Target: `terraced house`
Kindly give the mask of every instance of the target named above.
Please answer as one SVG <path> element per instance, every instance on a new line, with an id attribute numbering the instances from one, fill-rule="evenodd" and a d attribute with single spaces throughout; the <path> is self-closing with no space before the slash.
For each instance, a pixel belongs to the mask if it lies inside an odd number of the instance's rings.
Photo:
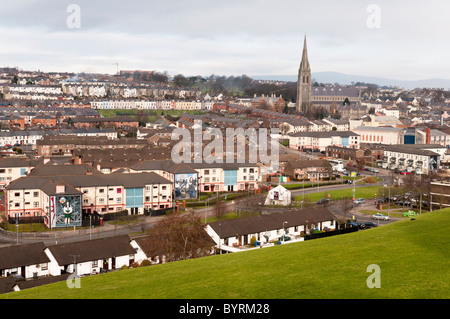
<path id="1" fill-rule="evenodd" d="M 447 150 L 446 147 L 436 144 L 406 144 L 404 145 L 394 145 L 386 146 L 384 150 L 383 162 L 382 166 L 387 169 L 411 172 L 414 171 L 418 174 L 428 174 L 430 171 L 438 169 L 445 152 Z"/>
<path id="2" fill-rule="evenodd" d="M 44 176 L 40 175 L 22 177 L 11 183 L 5 190 L 5 216 L 11 222 L 17 219 L 23 219 L 27 217 L 40 217 L 48 227 L 63 227 L 80 225 L 84 214 L 92 214 L 96 213 L 102 215 L 127 209 L 129 214 L 144 214 L 144 209 L 153 209 L 158 210 L 172 207 L 173 182 L 153 172 L 134 174 L 101 174 L 101 172 L 71 173 L 73 169 L 68 169 L 66 165 L 61 165 L 59 173 L 53 170 L 52 175 Z"/>

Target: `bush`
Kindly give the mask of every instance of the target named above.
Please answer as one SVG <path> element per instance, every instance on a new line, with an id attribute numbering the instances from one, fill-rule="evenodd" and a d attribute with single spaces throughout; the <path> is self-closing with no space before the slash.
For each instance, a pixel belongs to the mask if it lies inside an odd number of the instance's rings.
<path id="1" fill-rule="evenodd" d="M 368 177 L 367 177 L 363 180 L 367 183 L 376 183 L 377 181 L 374 177 L 370 176 Z"/>
<path id="2" fill-rule="evenodd" d="M 151 264 L 151 262 L 147 259 L 145 259 L 141 262 L 140 267 L 150 266 Z"/>
<path id="3" fill-rule="evenodd" d="M 255 246 L 256 238 L 257 237 L 253 236 L 250 241 L 250 245 L 253 246 Z"/>

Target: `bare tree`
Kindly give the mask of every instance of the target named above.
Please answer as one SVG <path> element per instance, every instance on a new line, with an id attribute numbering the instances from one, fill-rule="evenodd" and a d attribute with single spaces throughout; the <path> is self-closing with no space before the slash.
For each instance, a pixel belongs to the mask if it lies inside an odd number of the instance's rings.
<path id="1" fill-rule="evenodd" d="M 201 217 L 191 212 L 187 212 L 181 214 L 173 213 L 166 216 L 157 223 L 148 233 L 151 240 L 147 240 L 145 244 L 148 251 L 153 251 L 161 258 L 163 255 L 167 261 L 171 261 L 194 258 L 208 255 L 211 251 L 212 243 L 210 238 L 204 230 L 204 225 L 201 221 Z"/>
<path id="2" fill-rule="evenodd" d="M 220 196 L 218 197 L 217 198 L 216 203 L 214 207 L 214 215 L 216 216 L 217 220 L 220 220 L 222 217 L 227 211 L 227 208 L 226 203 Z"/>
<path id="3" fill-rule="evenodd" d="M 340 207 L 344 215 L 345 220 L 347 217 L 347 213 L 349 213 L 353 206 L 352 198 L 345 196 L 340 202 Z"/>

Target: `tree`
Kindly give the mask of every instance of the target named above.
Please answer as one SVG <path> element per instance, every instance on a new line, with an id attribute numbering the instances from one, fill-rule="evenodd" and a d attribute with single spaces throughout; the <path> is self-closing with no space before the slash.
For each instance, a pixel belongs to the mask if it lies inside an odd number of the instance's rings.
<path id="1" fill-rule="evenodd" d="M 174 84 L 178 87 L 184 87 L 188 85 L 188 80 L 181 74 L 177 74 L 179 75 L 175 75 L 173 80 Z"/>
<path id="2" fill-rule="evenodd" d="M 218 197 L 216 201 L 216 203 L 214 207 L 214 215 L 216 216 L 217 220 L 220 220 L 222 216 L 226 213 L 226 204 L 224 200 L 220 197 Z"/>
<path id="3" fill-rule="evenodd" d="M 349 213 L 353 206 L 353 203 L 352 198 L 348 197 L 350 196 L 345 196 L 340 202 L 340 207 L 344 216 L 345 220 L 347 218 L 347 214 Z"/>
<path id="4" fill-rule="evenodd" d="M 184 213 L 171 213 L 156 223 L 155 227 L 149 230 L 147 234 L 148 236 L 144 242 L 147 251 L 154 251 L 154 256 L 158 256 L 160 260 L 164 257 L 167 262 L 179 260 L 202 257 L 210 254 L 213 244 L 205 230 L 200 217 L 192 212 Z"/>

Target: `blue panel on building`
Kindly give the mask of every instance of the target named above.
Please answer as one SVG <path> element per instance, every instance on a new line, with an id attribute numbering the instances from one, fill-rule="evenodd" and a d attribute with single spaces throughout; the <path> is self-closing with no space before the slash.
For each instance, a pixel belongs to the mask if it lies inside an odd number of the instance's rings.
<path id="1" fill-rule="evenodd" d="M 404 138 L 404 144 L 415 144 L 415 135 L 405 135 Z"/>
<path id="2" fill-rule="evenodd" d="M 126 188 L 126 207 L 143 207 L 143 188 Z"/>
<path id="3" fill-rule="evenodd" d="M 237 185 L 237 170 L 225 170 L 224 173 L 224 185 L 226 186 L 233 185 Z"/>
<path id="4" fill-rule="evenodd" d="M 349 142 L 349 138 L 347 137 L 342 137 L 342 142 L 341 142 L 343 147 L 348 147 L 349 143 L 348 140 Z"/>

